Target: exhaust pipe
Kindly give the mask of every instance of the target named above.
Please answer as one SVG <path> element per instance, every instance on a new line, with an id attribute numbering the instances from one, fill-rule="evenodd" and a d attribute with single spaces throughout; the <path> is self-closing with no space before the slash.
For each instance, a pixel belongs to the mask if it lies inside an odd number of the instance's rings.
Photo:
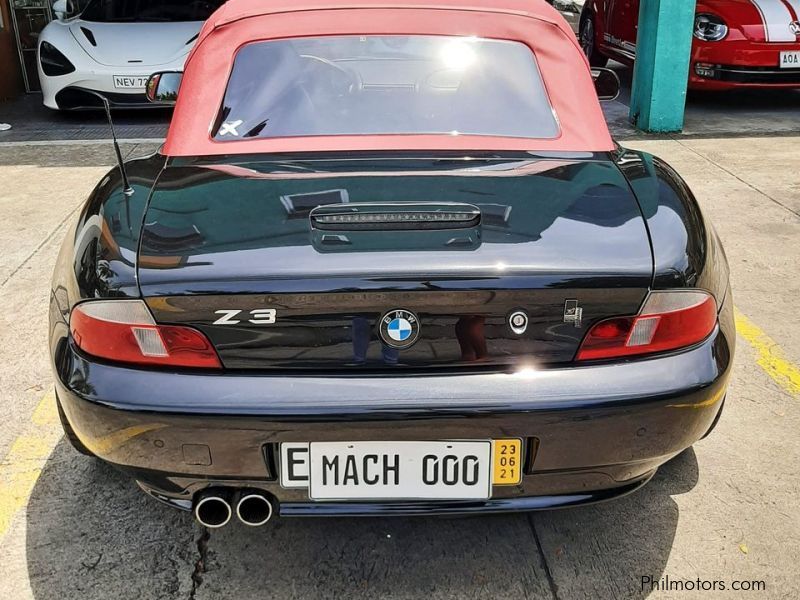
<path id="1" fill-rule="evenodd" d="M 271 500 L 264 492 L 253 490 L 244 490 L 241 494 L 240 498 L 236 506 L 236 513 L 241 522 L 246 525 L 255 527 L 264 525 L 269 521 L 273 514 L 273 504 Z"/>
<path id="2" fill-rule="evenodd" d="M 218 528 L 222 527 L 228 523 L 232 516 L 232 508 L 230 500 L 231 495 L 229 491 L 222 489 L 209 489 L 198 494 L 194 508 L 194 513 L 197 520 L 200 524 L 208 528 Z"/>

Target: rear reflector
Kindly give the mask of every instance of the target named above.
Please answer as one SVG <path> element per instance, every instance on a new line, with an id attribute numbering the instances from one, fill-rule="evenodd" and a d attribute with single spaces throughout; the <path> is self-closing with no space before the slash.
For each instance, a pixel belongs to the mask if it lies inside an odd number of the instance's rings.
<path id="1" fill-rule="evenodd" d="M 70 327 L 73 338 L 80 349 L 93 356 L 117 362 L 136 364 L 216 369 L 223 368 L 216 352 L 207 338 L 200 332 L 192 328 L 181 326 L 157 325 L 144 302 L 140 300 L 112 300 L 108 301 L 90 301 L 77 305 L 71 313 Z"/>
<path id="2" fill-rule="evenodd" d="M 717 322 L 717 309 L 715 300 L 710 294 L 700 291 L 660 291 L 650 293 L 638 316 L 612 318 L 597 323 L 587 334 L 577 354 L 577 360 L 593 360 L 663 352 L 688 347 L 703 340 L 711 334 Z"/>

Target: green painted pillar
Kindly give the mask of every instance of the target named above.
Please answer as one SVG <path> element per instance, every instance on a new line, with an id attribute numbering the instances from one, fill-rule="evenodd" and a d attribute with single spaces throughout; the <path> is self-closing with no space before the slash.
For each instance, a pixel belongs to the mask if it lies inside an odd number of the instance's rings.
<path id="1" fill-rule="evenodd" d="M 630 111 L 631 120 L 637 128 L 650 132 L 674 132 L 681 131 L 683 124 L 696 0 L 640 0 L 640 6 L 636 52 Z"/>

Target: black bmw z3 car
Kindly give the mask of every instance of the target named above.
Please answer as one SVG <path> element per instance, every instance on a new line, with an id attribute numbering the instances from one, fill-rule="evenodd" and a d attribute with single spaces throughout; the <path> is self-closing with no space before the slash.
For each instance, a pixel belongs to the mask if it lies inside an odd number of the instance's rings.
<path id="1" fill-rule="evenodd" d="M 67 236 L 55 267 L 50 309 L 50 344 L 59 410 L 71 444 L 129 473 L 147 494 L 195 515 L 207 527 L 220 527 L 235 518 L 249 525 L 265 524 L 273 516 L 462 514 L 563 507 L 618 497 L 645 485 L 660 465 L 712 431 L 723 408 L 735 339 L 726 259 L 718 238 L 683 180 L 661 159 L 619 147 L 610 137 L 597 97 L 609 74 L 591 71 L 569 27 L 550 6 L 537 0 L 440 0 L 426 4 L 368 0 L 352 3 L 230 0 L 206 22 L 182 73 L 156 73 L 149 79 L 148 96 L 160 102 L 178 99 L 166 143 L 156 154 L 115 167 L 98 183 Z"/>

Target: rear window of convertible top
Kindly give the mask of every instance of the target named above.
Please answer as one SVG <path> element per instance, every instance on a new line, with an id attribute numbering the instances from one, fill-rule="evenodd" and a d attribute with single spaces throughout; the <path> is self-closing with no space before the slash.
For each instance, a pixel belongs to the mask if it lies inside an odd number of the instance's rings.
<path id="1" fill-rule="evenodd" d="M 558 137 L 559 128 L 532 51 L 521 42 L 460 37 L 430 36 L 329 36 L 250 43 L 238 51 L 218 118 L 212 132 L 214 140 L 223 142 L 251 138 L 342 135 L 396 134 L 461 134 L 546 139 Z"/>

